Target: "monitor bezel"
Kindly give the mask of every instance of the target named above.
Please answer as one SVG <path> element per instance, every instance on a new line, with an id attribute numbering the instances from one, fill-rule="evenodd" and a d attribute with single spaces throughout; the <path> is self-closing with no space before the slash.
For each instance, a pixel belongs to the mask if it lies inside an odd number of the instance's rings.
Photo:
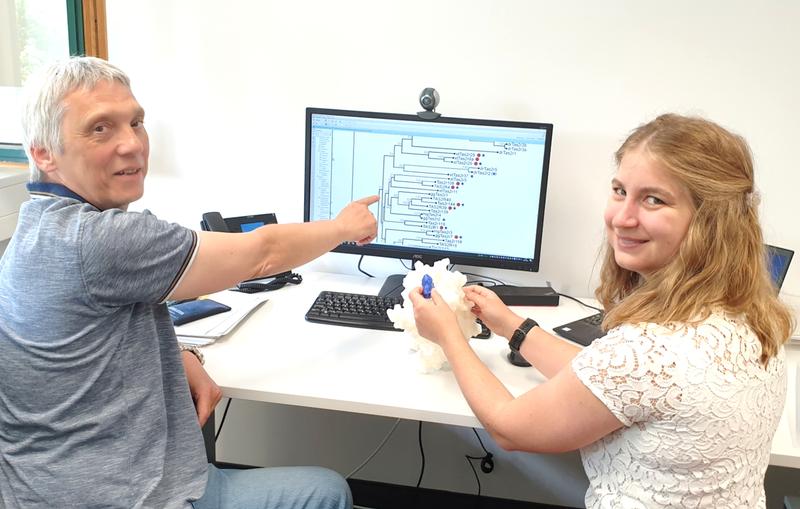
<path id="1" fill-rule="evenodd" d="M 543 229 L 553 130 L 553 124 L 549 123 L 454 117 L 439 117 L 428 121 L 416 115 L 395 113 L 324 108 L 306 107 L 305 147 L 304 221 L 310 221 L 311 192 L 311 144 L 312 116 L 318 114 L 407 121 L 533 129 L 545 130 L 545 135 L 536 237 L 534 241 L 533 260 L 509 259 L 477 253 L 467 253 L 443 250 L 433 250 L 418 248 L 403 248 L 387 245 L 368 244 L 360 246 L 353 243 L 342 243 L 331 251 L 342 253 L 412 260 L 420 259 L 426 263 L 431 263 L 439 259 L 448 258 L 452 264 L 491 268 L 508 269 L 532 272 L 537 272 L 540 266 Z"/>

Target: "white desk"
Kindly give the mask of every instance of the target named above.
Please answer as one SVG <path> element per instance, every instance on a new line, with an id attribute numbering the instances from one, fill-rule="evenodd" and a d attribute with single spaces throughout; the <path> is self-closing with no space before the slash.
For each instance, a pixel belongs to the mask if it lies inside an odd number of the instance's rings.
<path id="1" fill-rule="evenodd" d="M 429 374 L 418 373 L 406 334 L 309 323 L 304 320 L 305 313 L 322 289 L 376 294 L 382 281 L 363 277 L 303 271 L 303 284 L 276 291 L 266 303 L 229 335 L 204 349 L 207 370 L 227 397 L 393 417 L 462 426 L 481 427 L 462 395 L 451 371 L 442 370 Z M 504 338 L 493 336 L 487 340 L 472 339 L 471 344 L 482 360 L 515 396 L 546 380 L 536 369 L 515 367 L 507 361 L 508 345 Z M 800 445 L 790 429 L 794 428 L 795 386 L 792 366 L 786 409 L 773 445 L 771 464 L 800 468 Z M 592 310 L 563 297 L 558 307 L 516 308 L 519 313 L 533 317 L 546 329 L 592 314 Z M 790 353 L 790 365 L 795 366 L 800 356 L 800 351 L 795 346 Z"/>

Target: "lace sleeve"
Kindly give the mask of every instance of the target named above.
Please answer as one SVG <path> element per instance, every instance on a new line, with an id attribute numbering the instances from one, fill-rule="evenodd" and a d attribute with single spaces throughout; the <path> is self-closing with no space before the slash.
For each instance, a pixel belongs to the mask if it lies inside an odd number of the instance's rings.
<path id="1" fill-rule="evenodd" d="M 676 379 L 679 361 L 673 352 L 664 347 L 663 342 L 657 340 L 658 335 L 646 325 L 624 325 L 611 330 L 606 336 L 595 341 L 572 360 L 572 369 L 580 380 L 626 427 L 638 422 L 663 418 L 674 412 L 681 397 L 680 381 Z"/>

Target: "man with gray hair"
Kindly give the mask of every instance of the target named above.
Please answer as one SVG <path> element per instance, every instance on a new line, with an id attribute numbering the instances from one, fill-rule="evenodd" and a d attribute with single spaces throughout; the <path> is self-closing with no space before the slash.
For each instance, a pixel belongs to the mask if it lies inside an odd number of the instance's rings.
<path id="1" fill-rule="evenodd" d="M 0 373 L 0 507 L 62 507 L 135 508 L 298 507 L 345 508 L 352 504 L 346 481 L 330 470 L 314 467 L 223 470 L 207 464 L 200 427 L 221 397 L 220 390 L 202 369 L 200 355 L 180 351 L 164 301 L 191 298 L 220 290 L 246 279 L 282 272 L 307 262 L 345 241 L 368 243 L 376 234 L 376 220 L 367 208 L 377 196 L 352 202 L 331 221 L 266 226 L 245 234 L 198 232 L 158 219 L 149 212 L 127 212 L 128 205 L 142 196 L 148 167 L 149 145 L 143 110 L 131 92 L 129 79 L 122 71 L 102 60 L 82 56 L 53 65 L 28 101 L 24 121 L 25 147 L 31 162 L 30 200 L 21 207 L 17 229 L 0 263 L 0 357 L 5 365 Z"/>

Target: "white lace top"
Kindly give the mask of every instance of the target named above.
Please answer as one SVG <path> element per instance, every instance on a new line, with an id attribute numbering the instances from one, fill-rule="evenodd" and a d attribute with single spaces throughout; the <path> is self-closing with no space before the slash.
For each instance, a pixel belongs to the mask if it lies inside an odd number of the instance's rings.
<path id="1" fill-rule="evenodd" d="M 577 376 L 625 426 L 581 450 L 581 456 L 590 484 L 585 499 L 587 508 L 765 508 L 763 480 L 768 464 L 772 438 L 783 410 L 786 390 L 783 349 L 763 367 L 759 362 L 761 347 L 757 338 L 744 321 L 718 312 L 697 326 L 621 325 L 580 352 L 571 363 Z"/>

